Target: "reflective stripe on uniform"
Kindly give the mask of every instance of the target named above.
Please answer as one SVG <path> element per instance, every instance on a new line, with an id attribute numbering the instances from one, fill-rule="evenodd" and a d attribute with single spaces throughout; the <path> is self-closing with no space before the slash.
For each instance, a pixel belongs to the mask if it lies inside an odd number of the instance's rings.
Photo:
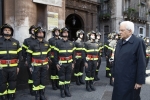
<path id="1" fill-rule="evenodd" d="M 77 48 L 74 50 L 84 50 L 84 48 Z"/>
<path id="2" fill-rule="evenodd" d="M 25 47 L 23 48 L 28 49 L 28 47 L 27 46 L 23 44 L 22 47 Z"/>
<path id="3" fill-rule="evenodd" d="M 32 55 L 41 55 L 41 53 L 44 55 L 45 54 L 46 56 L 47 52 L 37 52 L 33 52 Z"/>
<path id="4" fill-rule="evenodd" d="M 33 90 L 36 90 L 34 91 L 39 90 L 40 90 L 40 87 L 38 86 L 34 86 L 33 84 Z"/>
<path id="5" fill-rule="evenodd" d="M 94 80 L 94 77 L 90 77 L 90 80 Z"/>
<path id="6" fill-rule="evenodd" d="M 86 81 L 91 80 L 90 78 L 86 76 L 85 79 Z"/>
<path id="7" fill-rule="evenodd" d="M 65 81 L 65 84 L 70 84 L 70 81 Z"/>
<path id="8" fill-rule="evenodd" d="M 74 73 L 74 76 L 79 76 L 79 73 Z"/>
<path id="9" fill-rule="evenodd" d="M 65 85 L 65 82 L 59 81 L 59 85 Z"/>
<path id="10" fill-rule="evenodd" d="M 76 59 L 77 57 L 77 59 L 82 57 L 80 56 L 75 56 Z"/>
<path id="11" fill-rule="evenodd" d="M 18 48 L 17 52 L 19 52 L 23 49 L 21 48 L 22 47 Z"/>
<path id="12" fill-rule="evenodd" d="M 39 66 L 48 64 L 48 62 L 43 62 L 45 63 L 40 64 L 42 63 L 32 63 L 34 67 L 35 66 Z"/>
<path id="13" fill-rule="evenodd" d="M 13 64 L 1 64 L 0 63 L 0 67 L 8 67 L 8 66 L 9 65 L 9 67 L 15 67 L 18 66 L 18 63 Z"/>
<path id="14" fill-rule="evenodd" d="M 100 70 L 96 69 L 97 72 Z"/>
<path id="15" fill-rule="evenodd" d="M 109 76 L 111 76 L 111 73 L 109 73 Z"/>
<path id="16" fill-rule="evenodd" d="M 110 68 L 106 67 L 106 70 L 110 70 Z"/>
<path id="17" fill-rule="evenodd" d="M 12 90 L 8 89 L 8 94 L 12 94 L 16 92 L 16 89 Z"/>
<path id="18" fill-rule="evenodd" d="M 84 74 L 81 72 L 78 73 L 80 77 L 81 76 Z"/>
<path id="19" fill-rule="evenodd" d="M 61 63 L 70 63 L 74 60 L 72 59 L 71 59 L 67 61 L 58 61 Z"/>
<path id="20" fill-rule="evenodd" d="M 7 94 L 7 90 L 6 90 L 2 93 L 0 93 L 0 96 L 6 95 Z"/>
<path id="21" fill-rule="evenodd" d="M 33 82 L 33 80 L 28 79 L 28 84 L 32 84 Z"/>
<path id="22" fill-rule="evenodd" d="M 52 80 L 56 79 L 56 76 L 51 75 L 51 79 L 54 79 Z"/>
<path id="23" fill-rule="evenodd" d="M 33 51 L 28 49 L 27 52 L 32 54 L 33 52 Z"/>
<path id="24" fill-rule="evenodd" d="M 59 79 L 59 77 L 60 76 L 56 75 L 56 79 Z"/>
<path id="25" fill-rule="evenodd" d="M 98 58 L 90 58 L 86 57 L 86 60 L 98 60 Z"/>
<path id="26" fill-rule="evenodd" d="M 39 89 L 44 89 L 46 87 L 43 85 L 39 85 Z"/>
<path id="27" fill-rule="evenodd" d="M 86 48 L 86 52 L 92 52 L 97 51 L 98 52 L 100 50 L 96 49 L 92 49 L 88 50 Z"/>

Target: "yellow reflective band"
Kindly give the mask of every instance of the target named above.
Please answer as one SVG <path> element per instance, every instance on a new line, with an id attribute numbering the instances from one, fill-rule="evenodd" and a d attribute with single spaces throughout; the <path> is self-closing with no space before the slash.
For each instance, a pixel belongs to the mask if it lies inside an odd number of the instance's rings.
<path id="1" fill-rule="evenodd" d="M 105 47 L 100 47 L 99 50 L 103 49 Z"/>
<path id="2" fill-rule="evenodd" d="M 8 89 L 8 94 L 12 94 L 16 92 L 16 89 L 12 90 Z"/>
<path id="3" fill-rule="evenodd" d="M 74 50 L 84 50 L 84 48 L 77 48 Z"/>
<path id="4" fill-rule="evenodd" d="M 0 96 L 6 95 L 7 94 L 7 90 L 6 90 L 2 93 L 0 93 Z"/>
<path id="5" fill-rule="evenodd" d="M 92 52 L 97 51 L 98 52 L 100 50 L 96 49 L 89 49 L 91 50 L 86 50 L 86 52 Z"/>
<path id="6" fill-rule="evenodd" d="M 71 52 L 73 52 L 73 50 L 59 50 L 59 53 Z"/>
<path id="7" fill-rule="evenodd" d="M 53 54 L 52 56 L 51 54 L 51 58 L 54 58 Z"/>
<path id="8" fill-rule="evenodd" d="M 110 68 L 106 67 L 106 70 L 110 70 Z"/>
<path id="9" fill-rule="evenodd" d="M 82 57 L 80 56 L 75 56 L 76 59 L 77 57 L 77 59 Z"/>
<path id="10" fill-rule="evenodd" d="M 0 54 L 7 54 L 7 51 L 0 51 Z"/>
<path id="11" fill-rule="evenodd" d="M 18 48 L 17 52 L 19 52 L 23 49 L 21 48 L 22 47 Z"/>
<path id="12" fill-rule="evenodd" d="M 58 51 L 59 53 L 59 49 L 55 47 L 54 46 L 54 50 Z"/>
<path id="13" fill-rule="evenodd" d="M 98 72 L 100 70 L 95 70 Z"/>
<path id="14" fill-rule="evenodd" d="M 111 73 L 109 73 L 109 76 L 111 76 Z"/>
<path id="15" fill-rule="evenodd" d="M 34 86 L 33 84 L 33 90 L 36 90 L 34 91 L 39 90 L 40 90 L 40 87 L 38 86 Z"/>
<path id="16" fill-rule="evenodd" d="M 27 52 L 29 53 L 33 53 L 33 51 L 28 49 Z"/>
<path id="17" fill-rule="evenodd" d="M 59 81 L 59 85 L 65 85 L 65 82 Z"/>
<path id="18" fill-rule="evenodd" d="M 79 73 L 74 73 L 74 76 L 79 76 Z"/>
<path id="19" fill-rule="evenodd" d="M 33 52 L 32 55 L 41 55 L 41 52 Z M 48 53 L 46 52 L 42 52 L 43 55 L 46 55 Z"/>
<path id="20" fill-rule="evenodd" d="M 88 80 L 92 80 L 90 78 L 86 76 L 85 78 L 86 82 Z"/>
<path id="21" fill-rule="evenodd" d="M 72 58 L 71 60 L 65 61 L 58 61 L 61 63 L 70 63 L 74 60 Z"/>
<path id="22" fill-rule="evenodd" d="M 46 87 L 43 85 L 39 85 L 40 90 L 41 89 L 44 89 Z"/>
<path id="23" fill-rule="evenodd" d="M 91 77 L 90 80 L 94 80 L 94 77 Z"/>
<path id="24" fill-rule="evenodd" d="M 17 51 L 8 51 L 9 54 L 17 54 Z"/>
<path id="25" fill-rule="evenodd" d="M 33 82 L 33 80 L 28 79 L 28 84 L 32 84 Z"/>
<path id="26" fill-rule="evenodd" d="M 8 67 L 8 66 L 9 65 L 9 67 L 16 67 L 18 66 L 18 63 L 13 64 L 1 64 L 0 63 L 0 67 Z"/>
<path id="27" fill-rule="evenodd" d="M 56 79 L 56 76 L 51 75 L 51 79 Z"/>
<path id="28" fill-rule="evenodd" d="M 75 46 L 72 50 L 74 50 L 72 51 L 76 50 L 76 48 Z"/>
<path id="29" fill-rule="evenodd" d="M 34 67 L 35 66 L 39 66 L 48 64 L 48 62 L 44 62 L 43 64 L 39 63 L 32 63 Z"/>
<path id="30" fill-rule="evenodd" d="M 70 81 L 65 81 L 65 84 L 70 84 Z"/>
<path id="31" fill-rule="evenodd" d="M 28 49 L 28 47 L 27 46 L 23 44 L 22 47 L 25 47 L 23 48 Z"/>
<path id="32" fill-rule="evenodd" d="M 86 60 L 98 60 L 98 58 L 90 58 L 86 57 Z"/>
<path id="33" fill-rule="evenodd" d="M 81 72 L 78 73 L 80 77 L 81 76 L 84 74 Z"/>
<path id="34" fill-rule="evenodd" d="M 47 54 L 50 50 L 51 51 L 50 47 L 47 51 Z"/>
<path id="35" fill-rule="evenodd" d="M 52 50 L 53 48 L 54 50 L 55 46 L 50 46 Z"/>
<path id="36" fill-rule="evenodd" d="M 60 76 L 56 75 L 56 79 L 59 79 L 59 77 Z"/>

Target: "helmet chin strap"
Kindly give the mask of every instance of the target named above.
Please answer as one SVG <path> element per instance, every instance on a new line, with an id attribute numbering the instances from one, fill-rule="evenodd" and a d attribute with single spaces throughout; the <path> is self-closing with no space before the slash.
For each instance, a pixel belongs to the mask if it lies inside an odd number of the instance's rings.
<path id="1" fill-rule="evenodd" d="M 3 36 L 9 37 L 13 36 L 10 34 L 3 34 Z"/>

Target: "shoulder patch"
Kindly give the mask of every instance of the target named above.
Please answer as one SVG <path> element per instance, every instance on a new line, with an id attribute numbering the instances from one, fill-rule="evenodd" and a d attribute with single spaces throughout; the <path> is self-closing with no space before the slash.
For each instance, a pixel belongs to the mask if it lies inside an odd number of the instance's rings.
<path id="1" fill-rule="evenodd" d="M 43 45 L 46 46 L 48 46 L 48 44 Z"/>
<path id="2" fill-rule="evenodd" d="M 17 45 L 17 43 L 15 42 L 13 42 L 12 45 Z"/>

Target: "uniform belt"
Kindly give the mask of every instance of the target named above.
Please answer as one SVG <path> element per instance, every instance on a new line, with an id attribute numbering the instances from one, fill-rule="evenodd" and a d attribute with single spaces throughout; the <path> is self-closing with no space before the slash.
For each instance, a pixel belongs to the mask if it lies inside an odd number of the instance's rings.
<path id="1" fill-rule="evenodd" d="M 13 64 L 18 63 L 18 59 L 13 59 L 9 60 L 0 60 L 0 64 Z"/>
<path id="2" fill-rule="evenodd" d="M 67 56 L 69 57 L 59 57 L 60 62 L 61 61 L 70 60 L 72 59 L 72 56 Z"/>
<path id="3" fill-rule="evenodd" d="M 81 53 L 76 53 L 76 56 L 81 56 L 83 54 Z"/>
<path id="4" fill-rule="evenodd" d="M 48 62 L 48 58 L 44 59 L 46 60 L 36 59 L 32 58 L 32 62 L 35 63 L 43 63 Z"/>
<path id="5" fill-rule="evenodd" d="M 88 58 L 98 58 L 98 55 L 87 55 Z"/>

